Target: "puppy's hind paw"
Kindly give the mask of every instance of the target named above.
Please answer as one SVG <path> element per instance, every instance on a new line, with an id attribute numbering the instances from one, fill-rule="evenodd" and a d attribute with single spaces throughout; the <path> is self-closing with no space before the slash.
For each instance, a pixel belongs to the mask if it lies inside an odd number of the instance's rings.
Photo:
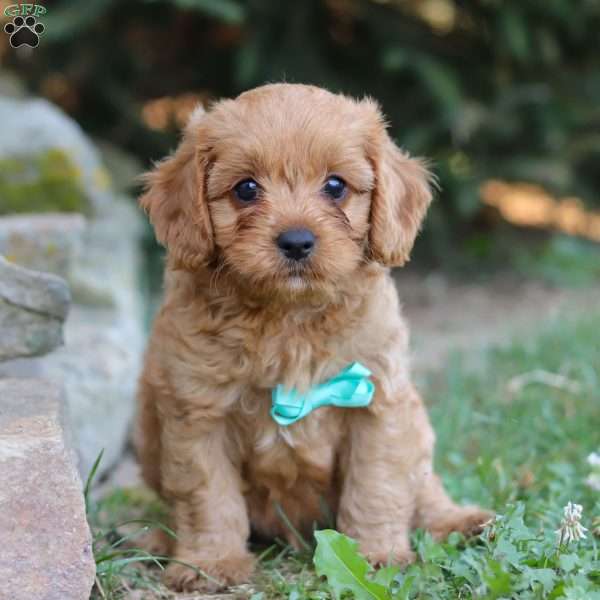
<path id="1" fill-rule="evenodd" d="M 467 538 L 472 537 L 481 533 L 486 525 L 495 514 L 477 506 L 466 506 L 464 507 L 457 507 L 445 514 L 441 514 L 438 518 L 429 525 L 428 529 L 434 539 L 439 540 L 445 540 L 451 532 L 456 532 L 462 533 Z"/>
<path id="2" fill-rule="evenodd" d="M 191 559 L 187 557 L 176 558 L 177 562 L 170 562 L 163 575 L 163 582 L 171 589 L 181 592 L 191 592 L 195 591 L 213 593 L 228 587 L 248 582 L 254 570 L 255 562 L 254 556 L 248 552 L 242 555 L 228 557 L 216 560 L 202 559 Z"/>
<path id="3" fill-rule="evenodd" d="M 131 544 L 146 551 L 154 556 L 170 556 L 175 539 L 162 529 L 152 529 L 141 536 Z"/>

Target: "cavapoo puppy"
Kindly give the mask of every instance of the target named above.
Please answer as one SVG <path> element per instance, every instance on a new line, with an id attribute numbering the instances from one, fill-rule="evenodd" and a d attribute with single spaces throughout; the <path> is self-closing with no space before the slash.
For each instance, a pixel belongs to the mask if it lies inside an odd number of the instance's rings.
<path id="1" fill-rule="evenodd" d="M 328 506 L 340 531 L 356 539 L 373 564 L 408 563 L 415 559 L 408 540 L 411 528 L 423 527 L 440 539 L 453 530 L 469 534 L 479 530 L 490 514 L 476 506 L 460 507 L 451 501 L 431 467 L 435 439 L 424 406 L 409 377 L 408 331 L 388 269 L 406 262 L 431 198 L 430 175 L 422 163 L 400 150 L 388 136 L 383 116 L 374 100 L 355 100 L 307 85 L 275 84 L 261 87 L 192 114 L 178 150 L 146 176 L 147 189 L 140 201 L 167 252 L 164 301 L 154 323 L 140 383 L 135 442 L 145 481 L 169 504 L 177 537 L 169 551 L 175 560 L 165 570 L 166 583 L 178 590 L 196 590 L 248 581 L 255 561 L 247 546 L 250 530 L 298 544 L 287 518 L 298 532 L 310 537 L 314 523 L 323 522 Z"/>

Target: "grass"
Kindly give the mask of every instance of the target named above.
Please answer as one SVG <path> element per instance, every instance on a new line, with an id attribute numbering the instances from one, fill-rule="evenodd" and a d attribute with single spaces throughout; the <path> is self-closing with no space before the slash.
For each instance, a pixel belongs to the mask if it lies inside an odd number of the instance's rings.
<path id="1" fill-rule="evenodd" d="M 485 372 L 468 373 L 457 356 L 445 370 L 430 377 L 424 390 L 438 437 L 437 468 L 455 499 L 465 502 L 477 502 L 504 515 L 478 539 L 466 542 L 454 534 L 445 544 L 436 544 L 424 532 L 416 532 L 413 539 L 420 561 L 404 573 L 380 574 L 379 596 L 357 594 L 357 598 L 423 599 L 486 598 L 535 598 L 600 600 L 600 541 L 592 533 L 594 517 L 600 517 L 600 494 L 584 483 L 591 470 L 585 458 L 600 447 L 600 314 L 556 322 L 534 339 L 519 340 L 511 346 L 490 352 Z M 155 559 L 134 550 L 123 550 L 123 538 L 137 535 L 131 525 L 117 527 L 118 522 L 145 518 L 154 523 L 164 520 L 161 506 L 138 490 L 118 490 L 90 511 L 90 519 L 95 535 L 95 550 L 100 569 L 93 598 L 175 598 L 159 584 L 160 566 Z M 316 576 L 310 551 L 298 554 L 281 544 L 254 549 L 261 554 L 259 570 L 251 586 L 235 590 L 223 597 L 262 600 L 285 600 L 332 599 L 344 556 L 358 564 L 350 543 L 335 537 L 322 538 L 319 551 L 318 568 L 328 579 Z M 563 508 L 570 501 L 583 505 L 582 524 L 589 530 L 586 539 L 559 547 L 554 532 L 559 526 Z M 137 529 L 149 526 L 145 521 Z"/>

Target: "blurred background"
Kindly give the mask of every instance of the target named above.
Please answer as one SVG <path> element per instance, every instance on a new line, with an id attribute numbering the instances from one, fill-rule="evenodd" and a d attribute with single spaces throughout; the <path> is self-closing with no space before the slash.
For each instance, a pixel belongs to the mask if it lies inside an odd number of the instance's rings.
<path id="1" fill-rule="evenodd" d="M 13 102 L 0 105 L 0 213 L 81 212 L 92 226 L 100 215 L 115 232 L 106 245 L 117 253 L 117 230 L 132 241 L 141 235 L 140 268 L 132 266 L 122 280 L 139 275 L 148 324 L 160 294 L 163 252 L 138 210 L 137 225 L 130 225 L 105 197 L 118 195 L 133 211 L 139 190 L 137 176 L 177 146 L 180 129 L 193 107 L 272 81 L 311 83 L 359 97 L 369 95 L 381 102 L 395 140 L 414 155 L 427 157 L 439 181 L 439 189 L 408 267 L 397 274 L 402 296 L 414 325 L 416 350 L 469 345 L 475 332 L 492 339 L 569 306 L 594 304 L 600 284 L 600 0 L 523 0 L 519 2 L 488 0 L 133 0 L 127 2 L 112 0 L 39 2 L 45 11 L 36 18 L 45 26 L 38 47 L 12 47 L 8 34 L 0 34 L 0 96 Z M 82 287 L 75 276 L 65 279 L 86 298 L 100 293 L 89 289 L 94 273 Z M 3 25 L 14 20 L 15 2 L 1 0 Z M 25 252 L 3 243 L 0 232 L 0 252 L 20 257 Z M 101 259 L 87 259 L 97 271 Z"/>
<path id="2" fill-rule="evenodd" d="M 550 260 L 567 261 L 587 252 L 585 241 L 600 242 L 599 186 L 600 132 L 600 2 L 596 0 L 524 0 L 516 3 L 497 0 L 317 0 L 170 0 L 166 1 L 66 0 L 45 3 L 44 30 L 39 47 L 11 49 L 7 35 L 0 37 L 2 71 L 11 73 L 32 93 L 46 97 L 75 119 L 89 134 L 137 158 L 143 169 L 177 145 L 178 131 L 192 107 L 271 81 L 312 83 L 356 96 L 371 95 L 381 102 L 397 141 L 412 153 L 430 158 L 441 188 L 428 219 L 416 258 L 437 266 L 464 269 L 486 260 L 492 266 L 534 267 L 535 258 L 552 278 Z M 582 240 L 582 244 L 555 237 L 555 233 Z"/>
<path id="3" fill-rule="evenodd" d="M 0 377 L 26 376 L 38 394 L 47 395 L 49 378 L 63 388 L 81 477 L 103 481 L 99 489 L 112 503 L 90 513 L 98 571 L 96 598 L 122 598 L 104 591 L 123 588 L 119 568 L 102 553 L 111 555 L 115 515 L 136 515 L 149 501 L 127 490 L 140 484 L 135 464 L 127 448 L 138 371 L 151 317 L 160 297 L 163 252 L 136 203 L 139 175 L 177 146 L 179 131 L 193 107 L 272 81 L 310 83 L 355 96 L 372 96 L 381 103 L 396 141 L 413 154 L 428 158 L 440 185 L 409 266 L 394 273 L 412 331 L 415 376 L 426 392 L 438 435 L 441 472 L 455 475 L 449 486 L 456 497 L 498 508 L 529 493 L 538 514 L 537 496 L 561 494 L 553 506 L 563 506 L 586 474 L 583 456 L 596 448 L 598 424 L 600 251 L 600 0 L 39 0 L 38 4 L 0 0 L 0 35 Z M 47 539 L 61 541 L 60 509 L 48 503 L 58 494 L 39 488 L 29 494 L 57 521 Z M 16 265 L 61 276 L 64 289 L 32 272 L 26 276 Z M 26 30 L 18 19 L 35 11 L 37 23 Z M 43 456 L 23 473 L 47 472 Z M 487 348 L 517 340 L 502 354 L 489 354 Z M 20 487 L 5 483 L 2 489 L 15 490 L 15 506 L 21 506 Z M 79 564 L 60 546 L 67 565 Z M 478 380 L 470 372 L 491 365 Z M 18 556 L 35 556 L 37 551 L 25 548 Z"/>

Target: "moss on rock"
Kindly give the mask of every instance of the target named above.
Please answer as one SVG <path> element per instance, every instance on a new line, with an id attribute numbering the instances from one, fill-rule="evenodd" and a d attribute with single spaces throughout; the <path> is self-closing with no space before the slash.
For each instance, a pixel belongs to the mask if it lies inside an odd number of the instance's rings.
<path id="1" fill-rule="evenodd" d="M 75 212 L 88 213 L 90 209 L 90 201 L 84 187 L 81 171 L 64 150 L 52 148 L 33 155 L 20 155 L 0 158 L 0 214 L 43 212 Z"/>

